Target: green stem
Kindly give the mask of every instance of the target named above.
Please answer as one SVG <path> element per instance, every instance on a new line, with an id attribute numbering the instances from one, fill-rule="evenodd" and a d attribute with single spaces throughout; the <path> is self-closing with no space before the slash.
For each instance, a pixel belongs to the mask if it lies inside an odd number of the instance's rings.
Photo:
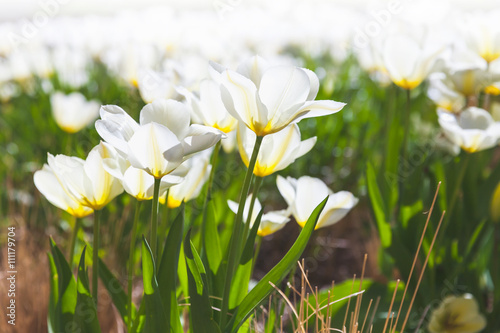
<path id="1" fill-rule="evenodd" d="M 447 207 L 447 213 L 443 222 L 441 229 L 441 235 L 444 235 L 445 231 L 450 219 L 453 214 L 455 205 L 459 195 L 462 184 L 470 158 L 470 154 L 466 152 L 462 162 L 457 179 L 455 180 L 454 187 L 451 198 Z M 440 244 L 442 243 L 437 243 Z"/>
<path id="2" fill-rule="evenodd" d="M 131 233 L 130 248 L 129 252 L 128 283 L 128 311 L 129 313 L 128 332 L 132 332 L 133 321 L 132 314 L 133 301 L 132 298 L 133 281 L 135 262 L 134 257 L 136 246 L 135 248 L 136 243 L 137 233 L 137 228 L 140 212 L 141 205 L 141 201 L 137 200 L 134 219 L 132 228 Z"/>
<path id="3" fill-rule="evenodd" d="M 259 254 L 262 242 L 262 237 L 257 235 L 256 238 L 256 246 L 253 258 L 252 267 L 252 273 L 255 266 L 256 261 L 258 257 L 258 253 Z"/>
<path id="4" fill-rule="evenodd" d="M 94 214 L 93 239 L 93 259 L 92 282 L 92 295 L 96 308 L 98 303 L 98 276 L 99 272 L 98 271 L 99 266 L 98 261 L 99 260 L 98 256 L 100 229 L 100 211 L 95 209 Z"/>
<path id="5" fill-rule="evenodd" d="M 406 110 L 405 114 L 404 131 L 404 136 L 402 144 L 402 163 L 406 163 L 407 159 L 408 149 L 407 144 L 408 146 L 409 126 L 410 121 L 411 105 L 411 90 L 407 89 L 409 90 L 406 90 Z"/>
<path id="6" fill-rule="evenodd" d="M 243 212 L 251 181 L 258 154 L 263 138 L 262 136 L 257 136 L 253 151 L 245 177 L 243 187 L 240 196 L 239 205 L 233 228 L 232 236 L 230 240 L 227 265 L 222 303 L 220 322 L 220 326 L 222 330 L 225 330 L 226 320 L 229 304 L 229 295 L 233 277 L 235 270 L 240 258 L 240 245 L 242 240 L 241 237 Z"/>
<path id="7" fill-rule="evenodd" d="M 211 159 L 211 169 L 209 177 L 207 186 L 207 190 L 203 205 L 201 232 L 202 238 L 201 256 L 203 259 L 206 245 L 205 242 L 206 223 L 207 217 L 207 208 L 208 204 L 211 199 L 213 183 L 214 178 L 215 174 L 217 160 L 221 145 L 221 141 L 218 141 L 214 148 L 214 150 Z"/>
<path id="8" fill-rule="evenodd" d="M 409 128 L 411 108 L 411 90 L 407 89 L 406 92 L 406 105 L 404 125 L 404 135 L 401 149 L 401 153 L 399 162 L 398 167 L 398 171 L 404 169 L 409 164 L 407 160 L 408 148 L 408 144 Z M 398 193 L 396 212 L 396 218 L 398 220 L 403 200 L 404 184 L 404 180 L 399 180 Z M 401 162 L 404 165 L 401 168 Z"/>
<path id="9" fill-rule="evenodd" d="M 156 265 L 157 253 L 157 244 L 158 214 L 159 192 L 160 188 L 161 178 L 155 178 L 154 183 L 154 192 L 152 205 L 151 224 L 151 237 L 150 241 L 151 245 L 151 249 L 153 256 L 153 260 Z"/>
<path id="10" fill-rule="evenodd" d="M 161 218 L 162 222 L 163 221 L 159 230 L 159 237 L 158 237 L 160 241 L 159 251 L 162 251 L 162 244 L 164 244 L 166 237 L 167 230 L 169 226 L 169 223 L 170 209 L 168 206 L 168 198 L 170 189 L 167 189 L 166 195 L 165 198 L 165 202 L 163 210 L 163 215 Z M 160 252 L 158 257 L 162 257 Z"/>
<path id="11" fill-rule="evenodd" d="M 244 248 L 250 227 L 251 219 L 255 203 L 257 198 L 258 192 L 262 183 L 263 179 L 263 177 L 256 177 L 258 176 L 254 177 L 254 184 L 252 192 L 252 196 L 246 221 L 247 221 L 244 225 L 242 246 L 242 250 Z"/>
<path id="12" fill-rule="evenodd" d="M 71 269 L 73 268 L 73 260 L 76 243 L 76 241 L 80 225 L 80 222 L 78 218 L 74 216 L 72 216 L 73 224 L 73 229 L 70 246 L 69 258 L 68 258 Z"/>

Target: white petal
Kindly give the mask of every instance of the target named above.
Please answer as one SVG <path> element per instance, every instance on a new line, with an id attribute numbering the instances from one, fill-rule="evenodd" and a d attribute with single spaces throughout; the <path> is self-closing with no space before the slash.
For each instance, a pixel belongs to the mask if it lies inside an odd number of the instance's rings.
<path id="1" fill-rule="evenodd" d="M 281 113 L 293 106 L 306 101 L 310 91 L 310 81 L 306 72 L 299 68 L 288 66 L 281 66 L 271 68 L 264 73 L 259 90 L 259 96 L 264 105 L 267 107 L 269 118 L 279 117 Z"/>
<path id="2" fill-rule="evenodd" d="M 341 191 L 334 194 L 331 194 L 323 211 L 320 216 L 317 224 L 316 229 L 334 224 L 344 217 L 358 202 L 358 199 L 352 195 L 352 193 L 345 191 Z"/>
<path id="3" fill-rule="evenodd" d="M 190 121 L 190 112 L 188 107 L 182 103 L 174 100 L 170 100 L 160 99 L 162 100 L 157 100 L 152 103 L 148 104 L 141 110 L 140 117 L 140 124 L 143 125 L 153 122 L 164 125 L 166 127 L 171 131 L 180 139 L 184 138 L 187 134 Z"/>
<path id="4" fill-rule="evenodd" d="M 385 44 L 383 52 L 384 63 L 388 72 L 395 83 L 397 83 L 403 80 L 411 80 L 419 64 L 424 59 L 421 59 L 422 55 L 422 51 L 417 43 L 412 39 L 402 35 L 397 35 L 388 38 Z"/>
<path id="5" fill-rule="evenodd" d="M 307 101 L 311 101 L 315 99 L 318 93 L 319 89 L 319 80 L 317 76 L 314 72 L 310 70 L 305 68 L 300 68 L 308 75 L 310 82 L 310 91 L 308 96 L 307 97 Z"/>
<path id="6" fill-rule="evenodd" d="M 225 70 L 221 76 L 221 81 L 223 86 L 221 89 L 223 102 L 229 113 L 238 120 L 242 121 L 250 127 L 254 123 L 267 124 L 267 114 L 262 110 L 258 110 L 256 99 L 257 89 L 255 85 L 251 80 L 236 72 L 229 70 Z"/>
<path id="7" fill-rule="evenodd" d="M 297 183 L 295 203 L 296 208 L 295 215 L 297 222 L 302 223 L 306 222 L 316 207 L 328 196 L 330 191 L 326 185 L 320 179 L 307 176 L 298 178 Z"/>
<path id="8" fill-rule="evenodd" d="M 293 183 L 292 185 L 291 179 L 296 180 L 290 177 L 286 179 L 278 174 L 277 179 L 277 186 L 280 193 L 287 203 L 290 206 L 294 205 L 296 197 L 296 188 Z"/>
<path id="9" fill-rule="evenodd" d="M 180 142 L 175 134 L 163 125 L 153 122 L 140 127 L 133 136 L 128 143 L 128 154 L 131 165 L 137 168 L 142 169 L 157 178 L 160 178 L 171 171 L 183 161 L 178 159 L 183 157 L 182 150 Z M 169 154 L 169 161 L 164 156 L 165 152 L 171 152 L 175 150 L 177 154 Z"/>
<path id="10" fill-rule="evenodd" d="M 132 136 L 139 126 L 124 110 L 117 106 L 111 105 L 105 105 L 107 106 L 102 106 L 100 110 L 101 120 L 96 121 L 95 126 L 98 133 L 104 140 L 114 146 L 118 150 L 126 155 L 127 149 L 127 142 Z"/>
<path id="11" fill-rule="evenodd" d="M 251 80 L 256 85 L 257 89 L 260 85 L 261 80 L 264 73 L 269 67 L 269 63 L 263 58 L 257 55 L 250 58 L 239 65 L 237 69 L 237 72 L 243 75 Z"/>
<path id="12" fill-rule="evenodd" d="M 187 136 L 182 143 L 184 150 L 185 157 L 192 154 L 209 148 L 216 144 L 223 136 L 222 132 L 216 129 L 210 127 L 198 125 L 191 125 L 189 129 Z"/>

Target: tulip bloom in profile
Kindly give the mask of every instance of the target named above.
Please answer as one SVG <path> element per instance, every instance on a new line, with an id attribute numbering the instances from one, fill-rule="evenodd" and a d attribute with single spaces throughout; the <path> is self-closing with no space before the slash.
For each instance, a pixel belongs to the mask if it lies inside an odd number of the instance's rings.
<path id="1" fill-rule="evenodd" d="M 75 157 L 71 157 L 63 155 L 48 155 L 48 164 L 59 181 L 75 201 L 84 206 L 97 210 L 101 209 L 114 198 L 123 192 L 123 187 L 119 179 L 111 175 L 105 168 L 105 159 L 112 158 L 117 154 L 113 147 L 103 142 L 92 149 L 86 160 Z"/>
<path id="2" fill-rule="evenodd" d="M 383 53 L 383 60 L 388 73 L 394 83 L 404 89 L 410 90 L 420 85 L 429 73 L 437 57 L 441 51 L 432 47 L 431 43 L 424 43 L 421 45 L 418 41 L 411 37 L 406 35 L 401 34 L 390 36 L 385 42 Z"/>
<path id="3" fill-rule="evenodd" d="M 193 122 L 218 129 L 226 134 L 233 131 L 236 129 L 237 121 L 234 117 L 229 114 L 226 109 L 222 100 L 219 84 L 215 81 L 211 80 L 204 80 L 200 83 L 199 92 L 199 97 L 185 89 L 180 89 L 181 94 L 185 96 L 186 100 L 192 111 L 192 118 Z"/>
<path id="4" fill-rule="evenodd" d="M 134 121 L 124 110 L 117 106 L 110 105 L 101 107 L 101 119 L 95 123 L 97 131 L 104 140 L 115 147 L 120 154 L 134 167 L 145 171 L 159 180 L 164 176 L 171 173 L 193 154 L 211 147 L 221 139 L 223 133 L 216 129 L 200 125 L 190 125 L 190 112 L 187 106 L 175 100 L 157 100 L 142 109 L 140 115 L 140 124 Z"/>
<path id="5" fill-rule="evenodd" d="M 253 173 L 259 177 L 264 177 L 273 173 L 284 169 L 294 162 L 298 158 L 310 151 L 318 139 L 314 137 L 301 141 L 301 135 L 300 130 L 297 124 L 292 124 L 281 131 L 264 137 L 261 148 L 258 154 L 256 163 Z M 237 134 L 237 141 L 240 154 L 243 161 L 248 168 L 249 161 L 256 139 L 256 134 L 240 123 Z"/>
<path id="6" fill-rule="evenodd" d="M 471 153 L 491 148 L 497 145 L 500 139 L 500 122 L 495 122 L 491 115 L 486 110 L 475 107 L 469 107 L 458 115 L 454 115 L 442 110 L 438 110 L 439 123 L 445 135 L 450 141 L 459 146 L 466 152 Z"/>
<path id="7" fill-rule="evenodd" d="M 345 191 L 334 193 L 319 179 L 307 176 L 300 177 L 298 180 L 290 177 L 284 178 L 278 175 L 277 180 L 277 185 L 280 192 L 287 203 L 292 214 L 299 225 L 303 227 L 315 208 L 328 196 L 328 200 L 323 210 L 318 219 L 316 229 L 328 226 L 336 223 L 341 219 L 357 204 L 358 200 L 352 193 Z"/>
<path id="8" fill-rule="evenodd" d="M 50 99 L 53 117 L 60 128 L 69 133 L 76 133 L 91 123 L 98 117 L 99 111 L 100 103 L 95 101 L 87 101 L 83 95 L 77 92 L 66 95 L 60 92 L 55 92 Z"/>
<path id="9" fill-rule="evenodd" d="M 319 101 L 314 101 L 319 89 L 319 80 L 315 73 L 309 70 L 292 66 L 278 66 L 270 67 L 262 58 L 254 57 L 238 67 L 238 71 L 220 68 L 221 66 L 212 64 L 212 72 L 220 73 L 219 79 L 221 84 L 222 99 L 227 110 L 234 118 L 243 123 L 258 136 L 263 136 L 281 131 L 291 123 L 296 123 L 302 119 L 327 115 L 340 111 L 345 104 L 329 100 Z"/>
<path id="10" fill-rule="evenodd" d="M 34 183 L 37 188 L 46 198 L 50 203 L 59 208 L 78 218 L 82 218 L 93 213 L 93 209 L 83 205 L 71 195 L 65 185 L 54 173 L 52 169 L 49 165 L 45 164 L 42 169 L 35 172 L 34 177 Z M 52 155 L 49 154 L 50 159 Z"/>
<path id="11" fill-rule="evenodd" d="M 437 309 L 433 311 L 428 328 L 431 333 L 475 333 L 481 331 L 486 325 L 486 320 L 484 316 L 480 314 L 478 305 L 475 299 L 469 293 L 462 296 L 450 296 L 444 299 Z"/>
<path id="12" fill-rule="evenodd" d="M 186 202 L 197 197 L 200 193 L 209 176 L 212 167 L 209 163 L 211 150 L 207 150 L 197 154 L 182 164 L 181 167 L 187 170 L 185 177 L 177 184 L 171 187 L 168 192 L 168 198 L 166 198 L 166 190 L 161 190 L 159 191 L 164 194 L 160 197 L 160 203 L 165 204 L 166 200 L 169 208 L 175 208 L 180 206 L 182 202 Z"/>
<path id="13" fill-rule="evenodd" d="M 274 211 L 263 214 L 261 220 L 257 234 L 263 237 L 271 234 L 283 228 L 289 220 L 289 213 L 284 210 L 279 211 Z M 262 208 L 262 205 L 256 197 L 251 217 L 250 227 L 251 229 L 255 222 L 258 215 Z M 247 199 L 245 205 L 243 213 L 243 219 L 246 224 L 249 211 L 252 198 L 252 194 L 250 194 Z M 238 205 L 235 201 L 228 200 L 228 205 L 231 210 L 236 214 L 238 209 Z"/>

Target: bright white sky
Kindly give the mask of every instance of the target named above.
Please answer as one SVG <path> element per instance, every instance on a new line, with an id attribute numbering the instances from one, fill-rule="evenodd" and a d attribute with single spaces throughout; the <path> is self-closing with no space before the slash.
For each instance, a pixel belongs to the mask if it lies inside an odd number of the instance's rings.
<path id="1" fill-rule="evenodd" d="M 42 10 L 50 4 L 58 3 L 57 15 L 111 14 L 115 13 L 119 10 L 129 9 L 139 9 L 147 7 L 162 5 L 177 8 L 191 9 L 195 8 L 202 9 L 208 9 L 215 8 L 215 6 L 227 4 L 233 7 L 259 5 L 264 6 L 271 1 L 275 7 L 277 2 L 282 2 L 284 6 L 288 7 L 298 3 L 307 4 L 313 6 L 314 2 L 336 2 L 344 6 L 355 7 L 362 7 L 368 4 L 380 3 L 382 7 L 390 1 L 397 1 L 401 3 L 410 2 L 413 4 L 420 2 L 429 2 L 429 0 L 266 0 L 152 0 L 0 0 L 0 21 L 10 20 L 14 20 L 22 18 L 30 18 L 39 11 Z M 499 7 L 498 0 L 432 0 L 434 1 L 450 3 L 464 9 L 490 9 Z"/>

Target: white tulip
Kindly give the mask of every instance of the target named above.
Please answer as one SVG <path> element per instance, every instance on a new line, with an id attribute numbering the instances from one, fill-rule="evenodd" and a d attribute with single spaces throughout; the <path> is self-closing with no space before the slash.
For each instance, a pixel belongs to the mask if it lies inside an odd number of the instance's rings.
<path id="1" fill-rule="evenodd" d="M 443 131 L 447 138 L 467 152 L 471 153 L 487 149 L 497 145 L 500 139 L 500 122 L 496 122 L 486 110 L 475 107 L 469 107 L 458 115 L 454 115 L 442 110 L 438 110 L 438 121 Z"/>
<path id="2" fill-rule="evenodd" d="M 405 89 L 410 90 L 418 86 L 428 75 L 435 61 L 441 50 L 436 48 L 430 43 L 419 43 L 416 39 L 404 34 L 397 34 L 389 37 L 385 42 L 383 50 L 383 60 L 387 71 L 393 82 L 397 85 Z"/>
<path id="3" fill-rule="evenodd" d="M 303 228 L 315 208 L 328 196 L 328 200 L 318 219 L 316 229 L 334 224 L 341 219 L 357 204 L 358 200 L 352 193 L 345 191 L 334 193 L 319 179 L 307 176 L 300 177 L 298 180 L 290 177 L 284 178 L 278 175 L 277 180 L 277 185 L 281 194 L 289 206 L 292 214 L 299 225 Z"/>
<path id="4" fill-rule="evenodd" d="M 429 76 L 429 81 L 430 85 L 427 93 L 428 97 L 440 108 L 447 110 L 450 112 L 458 112 L 464 107 L 465 103 L 465 96 L 461 94 L 453 89 L 453 84 L 447 79 L 446 74 L 441 72 L 433 73 Z"/>
<path id="5" fill-rule="evenodd" d="M 157 72 L 150 70 L 140 71 L 138 82 L 138 89 L 142 99 L 146 103 L 150 103 L 158 99 L 163 99 L 176 98 L 178 94 L 175 88 L 176 79 L 175 77 L 175 73 L 161 72 Z"/>
<path id="6" fill-rule="evenodd" d="M 254 174 L 259 177 L 264 177 L 273 173 L 284 169 L 294 162 L 298 158 L 310 151 L 318 139 L 314 137 L 301 141 L 301 135 L 300 130 L 297 124 L 292 124 L 281 131 L 265 136 L 258 154 L 256 164 L 254 170 Z M 237 141 L 240 155 L 244 163 L 248 167 L 249 162 L 256 139 L 256 134 L 240 123 L 237 134 Z"/>
<path id="7" fill-rule="evenodd" d="M 50 98 L 52 110 L 52 113 L 56 122 L 60 128 L 69 133 L 76 133 L 91 123 L 98 117 L 99 113 L 100 103 L 96 101 L 87 101 L 83 95 L 77 92 L 66 95 L 60 92 L 55 92 Z"/>
<path id="8" fill-rule="evenodd" d="M 226 108 L 231 115 L 245 125 L 259 136 L 263 136 L 280 131 L 291 123 L 296 123 L 302 119 L 332 114 L 341 110 L 346 103 L 331 101 L 314 101 L 319 89 L 319 81 L 315 73 L 309 70 L 292 66 L 282 66 L 268 67 L 258 56 L 239 66 L 238 71 L 224 70 L 219 66 L 212 65 L 212 72 L 220 72 L 220 78 L 222 99 Z"/>
<path id="9" fill-rule="evenodd" d="M 73 198 L 80 204 L 91 208 L 95 210 L 100 210 L 114 198 L 123 192 L 123 187 L 119 179 L 110 174 L 105 168 L 105 159 L 116 158 L 117 154 L 116 150 L 111 146 L 103 142 L 92 149 L 86 160 L 75 157 L 71 157 L 63 155 L 48 155 L 48 164 L 59 181 Z"/>
<path id="10" fill-rule="evenodd" d="M 186 89 L 178 89 L 185 97 L 192 110 L 192 120 L 196 123 L 216 128 L 225 133 L 228 133 L 236 129 L 237 120 L 227 112 L 221 97 L 219 84 L 212 80 L 204 80 L 200 83 L 199 92 L 199 98 L 194 94 Z"/>
<path id="11" fill-rule="evenodd" d="M 93 209 L 83 205 L 70 194 L 65 186 L 57 177 L 49 165 L 45 164 L 42 169 L 35 172 L 34 177 L 34 183 L 38 190 L 45 196 L 47 200 L 55 206 L 65 211 L 78 218 L 84 217 L 93 213 Z"/>
<path id="12" fill-rule="evenodd" d="M 183 162 L 193 154 L 211 147 L 221 139 L 223 133 L 216 129 L 200 125 L 190 125 L 190 112 L 187 106 L 175 100 L 157 100 L 152 103 L 148 104 L 140 111 L 140 124 L 136 123 L 124 110 L 116 106 L 102 106 L 101 111 L 101 119 L 96 122 L 96 128 L 101 137 L 116 148 L 130 163 L 133 167 L 141 169 L 158 179 L 172 172 Z"/>
<path id="13" fill-rule="evenodd" d="M 274 211 L 266 213 L 262 215 L 260 224 L 257 233 L 258 235 L 263 237 L 271 234 L 283 228 L 289 221 L 289 212 L 283 210 L 279 211 Z M 256 220 L 258 215 L 262 208 L 262 205 L 256 197 L 252 212 L 250 226 L 251 229 Z M 247 198 L 244 209 L 243 214 L 243 220 L 246 224 L 251 202 L 252 198 L 252 193 Z M 231 210 L 236 214 L 238 210 L 238 205 L 235 201 L 228 200 L 228 205 Z"/>

